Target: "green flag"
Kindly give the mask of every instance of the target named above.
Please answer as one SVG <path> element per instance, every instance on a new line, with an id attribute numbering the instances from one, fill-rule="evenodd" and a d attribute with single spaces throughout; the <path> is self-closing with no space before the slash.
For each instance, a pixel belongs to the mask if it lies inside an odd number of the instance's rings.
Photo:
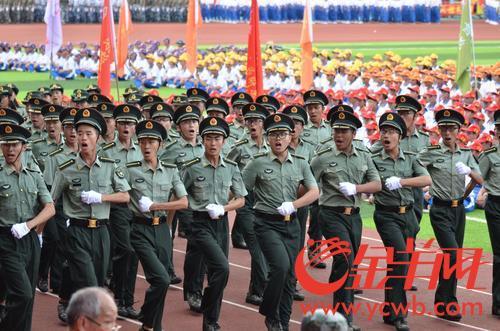
<path id="1" fill-rule="evenodd" d="M 473 57 L 473 29 L 471 12 L 469 0 L 462 0 L 463 4 L 462 9 L 459 37 L 457 66 L 456 75 L 456 82 L 462 93 L 464 93 L 471 90 L 470 77 L 470 68 Z"/>

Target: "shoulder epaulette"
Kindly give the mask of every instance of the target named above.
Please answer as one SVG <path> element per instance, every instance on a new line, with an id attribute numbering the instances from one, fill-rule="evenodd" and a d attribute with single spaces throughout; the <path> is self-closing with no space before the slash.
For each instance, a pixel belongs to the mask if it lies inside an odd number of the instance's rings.
<path id="1" fill-rule="evenodd" d="M 382 153 L 380 152 L 374 154 L 372 154 L 371 157 L 374 158 L 380 156 L 381 156 Z"/>
<path id="2" fill-rule="evenodd" d="M 40 170 L 38 169 L 27 167 L 26 166 L 26 170 L 30 171 L 31 172 L 40 173 Z"/>
<path id="3" fill-rule="evenodd" d="M 332 147 L 329 147 L 322 150 L 320 150 L 316 153 L 316 157 L 317 156 L 321 155 L 332 150 Z"/>
<path id="4" fill-rule="evenodd" d="M 428 145 L 427 148 L 429 150 L 441 149 L 441 145 Z"/>
<path id="5" fill-rule="evenodd" d="M 63 151 L 64 149 L 61 147 L 49 153 L 49 156 L 53 156 Z"/>
<path id="6" fill-rule="evenodd" d="M 75 159 L 71 159 L 69 160 L 65 162 L 64 162 L 57 167 L 59 168 L 57 169 L 62 170 L 75 163 L 76 161 Z"/>
<path id="7" fill-rule="evenodd" d="M 188 167 L 200 162 L 202 160 L 198 157 L 195 158 L 184 163 L 182 165 L 183 168 Z"/>
<path id="8" fill-rule="evenodd" d="M 117 144 L 114 142 L 110 142 L 112 143 L 109 143 L 103 146 L 102 149 L 102 150 L 106 150 L 111 148 L 115 146 Z"/>
<path id="9" fill-rule="evenodd" d="M 268 155 L 268 152 L 260 152 L 262 153 L 258 153 L 254 155 L 254 158 L 257 158 Z"/>
<path id="10" fill-rule="evenodd" d="M 367 153 L 371 154 L 370 150 L 365 146 L 364 145 L 362 146 L 352 146 L 357 150 L 361 152 L 366 153 Z"/>
<path id="11" fill-rule="evenodd" d="M 426 136 L 428 136 L 430 135 L 426 132 L 422 130 L 418 130 L 419 133 Z"/>
<path id="12" fill-rule="evenodd" d="M 484 150 L 482 154 L 485 154 L 486 155 L 497 151 L 497 147 L 492 147 L 486 150 Z"/>
<path id="13" fill-rule="evenodd" d="M 320 141 L 321 144 L 324 144 L 328 142 L 333 140 L 333 137 L 330 137 L 324 140 Z"/>
<path id="14" fill-rule="evenodd" d="M 301 155 L 296 154 L 292 154 L 292 156 L 297 158 L 300 159 L 305 160 L 305 157 Z"/>
<path id="15" fill-rule="evenodd" d="M 164 146 L 164 149 L 167 149 L 173 145 L 178 141 L 174 139 L 173 141 L 168 144 Z"/>
<path id="16" fill-rule="evenodd" d="M 168 168 L 176 168 L 178 167 L 174 164 L 169 163 L 161 161 L 161 165 Z"/>
<path id="17" fill-rule="evenodd" d="M 141 161 L 132 161 L 134 162 L 130 162 L 126 163 L 126 167 L 129 168 L 140 166 L 142 164 Z"/>
<path id="18" fill-rule="evenodd" d="M 36 139 L 31 142 L 32 144 L 36 144 L 44 141 L 46 140 L 43 138 L 38 138 L 40 139 Z"/>
<path id="19" fill-rule="evenodd" d="M 237 141 L 233 146 L 238 146 L 248 143 L 248 139 L 245 138 L 245 139 Z"/>
<path id="20" fill-rule="evenodd" d="M 226 158 L 223 158 L 224 162 L 231 164 L 235 166 L 237 166 L 239 165 L 235 162 Z"/>
<path id="21" fill-rule="evenodd" d="M 99 160 L 105 162 L 111 163 L 115 163 L 115 160 L 110 158 L 99 156 Z"/>
<path id="22" fill-rule="evenodd" d="M 465 151 L 469 151 L 472 149 L 465 147 L 464 148 L 460 148 L 461 150 Z"/>
<path id="23" fill-rule="evenodd" d="M 412 155 L 417 155 L 417 153 L 410 151 L 403 151 L 403 154 Z"/>

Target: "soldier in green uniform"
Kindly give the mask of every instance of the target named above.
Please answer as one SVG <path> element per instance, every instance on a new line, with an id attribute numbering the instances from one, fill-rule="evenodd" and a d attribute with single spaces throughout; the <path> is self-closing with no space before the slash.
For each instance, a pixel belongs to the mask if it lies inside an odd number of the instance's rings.
<path id="1" fill-rule="evenodd" d="M 93 94 L 88 94 L 87 101 L 89 107 L 96 108 L 98 105 L 103 103 L 112 104 L 112 101 L 107 97 L 103 95 L 95 93 L 91 93 Z"/>
<path id="2" fill-rule="evenodd" d="M 487 193 L 487 198 L 485 206 L 485 212 L 492 249 L 494 255 L 493 262 L 492 304 L 492 314 L 500 317 L 500 221 L 500 150 L 497 143 L 497 145 L 483 152 L 479 159 L 479 166 L 484 179 L 484 187 Z M 500 111 L 497 110 L 494 114 L 496 140 L 500 141 Z"/>
<path id="3" fill-rule="evenodd" d="M 59 84 L 52 84 L 50 87 L 51 103 L 55 105 L 63 106 L 63 102 L 64 88 Z"/>
<path id="4" fill-rule="evenodd" d="M 161 143 L 167 136 L 166 131 L 161 124 L 152 120 L 141 121 L 137 126 L 136 133 L 143 158 L 141 160 L 127 163 L 127 177 L 131 187 L 130 196 L 130 208 L 133 214 L 133 222 L 130 240 L 143 266 L 146 279 L 150 286 L 146 293 L 139 320 L 143 323 L 141 330 L 150 330 L 161 331 L 165 299 L 170 282 L 169 269 L 171 249 L 171 236 L 169 226 L 166 221 L 166 212 L 186 208 L 188 204 L 186 191 L 180 177 L 176 166 L 159 161 L 158 154 Z M 170 199 L 172 193 L 176 198 Z"/>
<path id="5" fill-rule="evenodd" d="M 353 113 L 346 111 L 336 111 L 330 116 L 334 139 L 334 145 L 328 146 L 318 151 L 311 163 L 312 170 L 321 189 L 321 194 L 319 200 L 319 216 L 322 234 L 327 240 L 337 237 L 342 241 L 348 243 L 351 250 L 346 259 L 342 254 L 335 255 L 330 276 L 330 282 L 337 281 L 350 272 L 361 241 L 362 229 L 362 222 L 359 211 L 361 193 L 374 193 L 381 190 L 381 184 L 379 175 L 370 155 L 354 146 L 352 142 L 356 134 L 356 130 L 362 126 L 361 122 Z M 348 276 L 341 288 L 333 294 L 333 304 L 340 303 L 347 305 L 353 304 L 354 298 L 354 292 L 352 288 L 353 278 Z M 352 313 L 340 307 L 339 312 L 347 318 L 351 330 L 361 330 L 353 322 Z"/>
<path id="6" fill-rule="evenodd" d="M 440 247 L 447 250 L 450 260 L 450 265 L 455 265 L 457 252 L 452 249 L 462 248 L 465 228 L 465 212 L 463 202 L 465 190 L 465 176 L 470 176 L 472 180 L 479 184 L 483 182 L 478 165 L 470 150 L 458 147 L 457 136 L 459 129 L 464 123 L 464 117 L 457 111 L 450 109 L 444 109 L 436 112 L 435 117 L 442 139 L 440 144 L 426 147 L 419 155 L 419 159 L 429 172 L 432 179 L 432 184 L 430 191 L 432 198 L 432 205 L 430 209 L 430 219 L 435 235 Z M 452 272 L 446 280 L 443 276 L 441 271 L 438 285 L 435 295 L 435 304 L 439 304 L 438 309 L 438 317 L 448 320 L 457 321 L 461 320 L 461 314 L 455 310 L 454 304 L 448 307 L 447 304 L 459 302 L 456 297 L 457 282 L 456 273 Z"/>
<path id="7" fill-rule="evenodd" d="M 246 246 L 238 246 L 239 242 L 232 238 L 234 248 L 248 248 L 251 258 L 251 272 L 249 290 L 246 296 L 246 302 L 255 305 L 260 305 L 266 282 L 268 273 L 268 267 L 256 236 L 254 228 L 253 193 L 249 190 L 245 200 L 245 206 L 241 208 L 237 209 L 235 221 L 244 239 Z M 229 153 L 227 158 L 237 163 L 241 172 L 254 156 L 260 153 L 267 152 L 269 149 L 264 136 L 264 120 L 269 114 L 266 108 L 261 105 L 254 103 L 248 103 L 243 108 L 245 123 L 249 133 L 245 138 L 237 142 Z"/>
<path id="8" fill-rule="evenodd" d="M 188 194 L 189 207 L 193 212 L 192 237 L 195 242 L 194 249 L 199 251 L 207 268 L 208 287 L 204 290 L 201 306 L 203 313 L 203 331 L 209 331 L 221 330 L 218 324 L 224 289 L 227 283 L 229 275 L 228 250 L 228 223 L 227 212 L 242 207 L 244 203 L 244 197 L 247 193 L 237 164 L 222 157 L 222 148 L 229 134 L 229 127 L 223 118 L 209 117 L 203 120 L 200 125 L 200 133 L 203 139 L 205 150 L 204 155 L 186 163 L 182 173 L 182 178 Z"/>
<path id="9" fill-rule="evenodd" d="M 66 243 L 66 250 L 72 286 L 68 292 L 72 293 L 81 288 L 89 286 L 103 286 L 108 266 L 110 251 L 110 244 L 109 233 L 106 227 L 109 217 L 111 204 L 127 203 L 129 199 L 129 193 L 130 187 L 126 181 L 124 171 L 117 167 L 113 159 L 97 156 L 97 147 L 99 136 L 106 134 L 106 127 L 105 120 L 99 112 L 92 108 L 79 109 L 75 116 L 74 122 L 78 135 L 79 152 L 77 156 L 66 161 L 59 165 L 51 190 L 52 196 L 55 202 L 62 197 L 64 213 L 69 219 L 68 237 Z M 68 303 L 61 299 L 58 309 Z"/>
<path id="10" fill-rule="evenodd" d="M 217 117 L 225 119 L 229 112 L 229 107 L 227 103 L 224 99 L 217 97 L 212 97 L 207 100 L 205 105 L 206 111 L 208 117 Z M 226 140 L 223 146 L 222 155 L 227 155 L 231 149 L 232 146 Z"/>
<path id="11" fill-rule="evenodd" d="M 231 144 L 241 139 L 245 133 L 245 126 L 244 119 L 242 111 L 244 105 L 253 102 L 252 97 L 248 94 L 244 92 L 239 92 L 234 94 L 231 98 L 231 104 L 232 112 L 234 116 L 233 122 L 229 124 L 230 128 L 230 136 L 228 139 L 229 143 Z M 234 232 L 234 226 L 233 229 Z"/>
<path id="12" fill-rule="evenodd" d="M 34 97 L 28 100 L 26 104 L 28 108 L 28 112 L 30 121 L 25 124 L 26 126 L 31 132 L 30 142 L 35 140 L 47 138 L 47 133 L 45 129 L 45 123 L 43 119 L 43 115 L 41 113 L 41 108 L 44 106 L 49 104 L 48 102 L 42 99 Z"/>
<path id="13" fill-rule="evenodd" d="M 396 331 L 409 331 L 405 314 L 392 308 L 407 305 L 406 293 L 404 287 L 408 266 L 404 264 L 410 262 L 410 254 L 406 253 L 408 239 L 414 239 L 417 232 L 418 223 L 412 206 L 415 202 L 413 196 L 412 188 L 431 185 L 431 179 L 425 167 L 418 162 L 417 153 L 402 150 L 399 145 L 402 140 L 406 138 L 407 131 L 404 119 L 396 113 L 384 113 L 379 120 L 380 135 L 380 141 L 383 147 L 382 151 L 373 155 L 372 159 L 384 184 L 383 190 L 374 194 L 375 209 L 374 216 L 375 224 L 385 246 L 393 250 L 392 258 L 395 264 L 388 264 L 387 278 L 385 284 L 385 302 L 392 304 L 384 308 L 384 322 L 395 326 Z"/>
<path id="14" fill-rule="evenodd" d="M 205 102 L 209 99 L 209 95 L 205 90 L 197 88 L 191 88 L 186 91 L 187 99 L 187 100 L 190 104 L 195 106 L 200 110 L 200 114 L 204 115 L 205 109 Z"/>
<path id="15" fill-rule="evenodd" d="M 115 118 L 113 116 L 114 111 L 116 107 L 113 103 L 101 103 L 97 104 L 95 108 L 97 109 L 104 118 L 107 126 L 107 130 L 105 135 L 101 136 L 99 142 L 100 148 L 108 144 L 113 142 L 117 139 L 116 124 Z"/>
<path id="16" fill-rule="evenodd" d="M 8 124 L 0 124 L 0 145 L 4 159 L 0 164 L 0 267 L 2 271 L 2 281 L 6 289 L 6 315 L 0 323 L 0 330 L 16 330 L 27 331 L 31 330 L 32 314 L 35 293 L 36 277 L 38 269 L 41 243 L 35 230 L 54 215 L 54 205 L 38 168 L 34 169 L 23 164 L 22 157 L 30 134 L 28 130 L 18 125 Z"/>
<path id="17" fill-rule="evenodd" d="M 138 260 L 130 241 L 130 235 L 132 224 L 132 213 L 126 203 L 120 204 L 112 204 L 110 212 L 110 222 L 109 226 L 111 237 L 111 251 L 113 264 L 112 267 L 113 272 L 112 276 L 113 290 L 118 308 L 118 314 L 123 317 L 137 318 L 140 314 L 133 308 L 135 284 L 138 265 Z M 103 146 L 99 154 L 113 160 L 119 166 L 130 162 L 137 161 L 142 159 L 140 148 L 134 140 L 135 132 L 135 128 L 142 116 L 139 108 L 129 104 L 122 104 L 115 108 L 113 114 L 116 123 L 118 135 L 116 140 Z"/>
<path id="18" fill-rule="evenodd" d="M 89 94 L 86 90 L 80 89 L 75 89 L 71 97 L 72 102 L 74 107 L 81 109 L 85 108 L 89 106 L 88 99 Z"/>
<path id="19" fill-rule="evenodd" d="M 270 148 L 269 152 L 257 154 L 253 160 L 244 168 L 242 175 L 247 189 L 254 192 L 255 231 L 261 248 L 270 268 L 268 281 L 263 296 L 259 311 L 264 316 L 267 329 L 271 331 L 288 330 L 296 281 L 294 273 L 294 264 L 300 248 L 300 226 L 296 217 L 297 209 L 308 205 L 318 198 L 319 192 L 317 185 L 308 162 L 304 157 L 292 154 L 288 149 L 294 127 L 294 121 L 285 114 L 275 114 L 267 117 L 264 124 Z M 299 198 L 298 192 L 300 187 L 305 187 L 306 192 Z"/>
<path id="20" fill-rule="evenodd" d="M 172 127 L 174 115 L 174 111 L 171 105 L 161 102 L 157 103 L 150 104 L 149 110 L 151 118 L 160 123 L 165 128 L 167 132 L 167 136 L 162 143 L 167 145 L 173 142 L 180 137 L 178 133 Z"/>
<path id="21" fill-rule="evenodd" d="M 178 95 L 174 97 L 172 101 L 172 106 L 174 109 L 175 112 L 179 107 L 188 103 L 188 100 L 186 96 L 184 95 Z"/>
<path id="22" fill-rule="evenodd" d="M 161 97 L 153 95 L 144 95 L 139 101 L 139 105 L 142 110 L 142 113 L 146 120 L 147 119 L 151 118 L 150 110 L 152 105 L 155 103 L 163 103 L 163 99 Z"/>
<path id="23" fill-rule="evenodd" d="M 275 113 L 281 108 L 281 105 L 279 101 L 274 97 L 270 95 L 262 95 L 257 97 L 255 102 L 263 106 L 267 109 L 270 114 L 274 114 Z"/>

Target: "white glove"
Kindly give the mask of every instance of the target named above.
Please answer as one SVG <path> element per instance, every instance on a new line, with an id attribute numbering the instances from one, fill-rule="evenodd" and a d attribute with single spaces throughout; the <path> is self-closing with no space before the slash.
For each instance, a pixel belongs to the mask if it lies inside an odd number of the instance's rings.
<path id="1" fill-rule="evenodd" d="M 283 202 L 280 207 L 277 208 L 278 212 L 283 216 L 287 216 L 292 214 L 292 213 L 296 212 L 296 208 L 294 206 L 292 202 Z"/>
<path id="2" fill-rule="evenodd" d="M 30 232 L 30 230 L 27 225 L 25 221 L 24 223 L 19 223 L 12 226 L 11 231 L 12 234 L 15 238 L 20 239 Z"/>
<path id="3" fill-rule="evenodd" d="M 396 190 L 402 188 L 401 181 L 400 183 L 401 178 L 394 176 L 387 178 L 385 182 L 386 187 L 391 191 Z"/>
<path id="4" fill-rule="evenodd" d="M 66 222 L 66 227 L 69 227 L 70 225 L 70 219 L 67 219 Z"/>
<path id="5" fill-rule="evenodd" d="M 455 164 L 455 169 L 458 174 L 463 175 L 469 175 L 471 172 L 471 168 L 466 165 L 462 162 L 459 162 Z"/>
<path id="6" fill-rule="evenodd" d="M 40 246 L 42 249 L 43 245 L 43 234 L 39 234 L 37 235 L 39 240 Z"/>
<path id="7" fill-rule="evenodd" d="M 222 205 L 214 204 L 210 204 L 206 206 L 206 208 L 211 219 L 218 219 L 219 217 L 224 215 L 225 211 L 224 212 L 224 208 Z"/>
<path id="8" fill-rule="evenodd" d="M 81 201 L 87 204 L 98 204 L 102 203 L 102 194 L 99 193 L 92 190 L 90 191 L 83 191 L 81 194 Z"/>
<path id="9" fill-rule="evenodd" d="M 141 212 L 145 213 L 150 211 L 150 208 L 153 203 L 153 202 L 149 197 L 143 196 L 139 201 L 139 208 Z"/>
<path id="10" fill-rule="evenodd" d="M 343 195 L 344 194 L 345 196 L 349 196 L 357 194 L 356 185 L 348 182 L 342 182 L 340 183 L 339 184 L 339 189 Z"/>

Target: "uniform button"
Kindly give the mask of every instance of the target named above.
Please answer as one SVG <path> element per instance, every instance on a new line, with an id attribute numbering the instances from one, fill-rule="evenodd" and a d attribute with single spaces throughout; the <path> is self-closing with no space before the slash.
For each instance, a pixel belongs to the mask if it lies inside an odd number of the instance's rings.
<path id="1" fill-rule="evenodd" d="M 20 189 L 20 192 L 23 192 L 23 189 Z"/>

